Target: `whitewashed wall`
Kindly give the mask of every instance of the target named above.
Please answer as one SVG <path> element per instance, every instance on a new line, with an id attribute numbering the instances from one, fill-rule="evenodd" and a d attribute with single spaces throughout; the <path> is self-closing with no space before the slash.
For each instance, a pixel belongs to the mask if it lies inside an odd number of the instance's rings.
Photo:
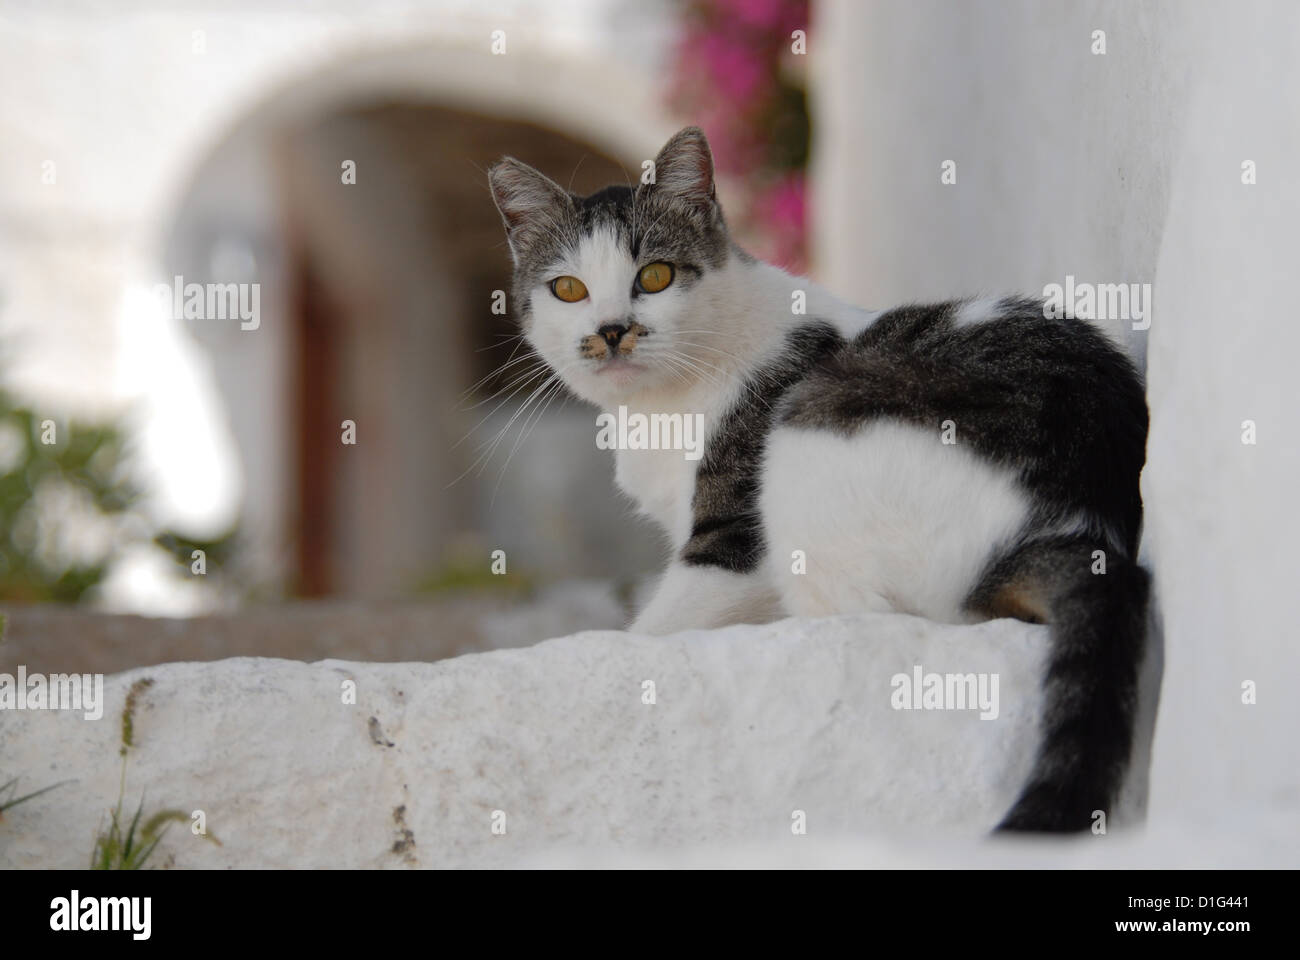
<path id="1" fill-rule="evenodd" d="M 1225 833 L 1295 822 L 1300 808 L 1299 631 L 1293 609 L 1300 528 L 1296 358 L 1300 353 L 1300 326 L 1294 321 L 1300 205 L 1300 7 L 1286 2 L 971 2 L 826 0 L 818 4 L 810 66 L 816 78 L 816 252 L 822 278 L 841 293 L 873 307 L 908 299 L 1007 291 L 1037 292 L 1068 275 L 1095 282 L 1151 282 L 1155 293 L 1151 328 L 1145 336 L 1120 322 L 1110 328 L 1147 361 L 1152 427 L 1144 486 L 1147 533 L 1164 623 L 1165 669 L 1151 773 L 1153 822 L 1212 822 Z M 941 163 L 956 160 L 957 184 L 941 184 Z M 1257 184 L 1242 184 L 1242 162 L 1256 162 Z M 1107 53 L 1093 55 L 1093 30 L 1105 30 Z M 1257 444 L 1242 444 L 1244 420 L 1257 424 Z M 1258 684 L 1256 705 L 1241 703 L 1245 681 Z"/>

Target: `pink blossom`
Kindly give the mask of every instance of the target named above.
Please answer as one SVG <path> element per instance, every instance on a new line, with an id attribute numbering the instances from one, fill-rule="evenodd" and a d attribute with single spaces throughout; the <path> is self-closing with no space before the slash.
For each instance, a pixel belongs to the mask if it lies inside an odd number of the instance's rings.
<path id="1" fill-rule="evenodd" d="M 712 147 L 717 170 L 740 179 L 751 200 L 747 210 L 736 210 L 735 225 L 760 256 L 799 272 L 806 268 L 806 225 L 808 214 L 804 171 L 779 172 L 771 168 L 772 108 L 781 109 L 777 101 L 779 61 L 788 49 L 790 30 L 808 28 L 808 0 L 692 0 L 695 15 L 689 19 L 677 45 L 677 66 L 670 84 L 673 102 L 705 130 Z"/>
<path id="2" fill-rule="evenodd" d="M 717 11 L 722 14 L 730 14 L 748 25 L 760 28 L 770 29 L 778 25 L 789 4 L 784 0 L 715 0 Z"/>
<path id="3" fill-rule="evenodd" d="M 732 19 L 748 27 L 771 34 L 773 39 L 784 42 L 793 28 L 807 28 L 808 18 L 808 0 L 713 0 L 708 4 L 718 16 Z"/>
<path id="4" fill-rule="evenodd" d="M 769 190 L 765 198 L 764 207 L 767 221 L 776 229 L 802 231 L 805 223 L 806 211 L 806 184 L 803 172 L 796 172 L 788 175 Z"/>
<path id="5" fill-rule="evenodd" d="M 704 36 L 701 52 L 708 65 L 714 82 L 725 99 L 738 106 L 747 106 L 752 101 L 763 82 L 768 71 L 760 52 L 728 35 L 712 33 Z"/>

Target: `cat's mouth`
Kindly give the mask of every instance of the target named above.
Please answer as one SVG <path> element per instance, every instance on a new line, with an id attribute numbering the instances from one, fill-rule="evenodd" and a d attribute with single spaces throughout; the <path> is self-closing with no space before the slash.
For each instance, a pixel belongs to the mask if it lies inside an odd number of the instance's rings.
<path id="1" fill-rule="evenodd" d="M 596 368 L 595 372 L 598 376 L 607 377 L 619 382 L 629 380 L 647 369 L 644 364 L 628 359 L 624 356 L 614 355 L 600 362 Z"/>

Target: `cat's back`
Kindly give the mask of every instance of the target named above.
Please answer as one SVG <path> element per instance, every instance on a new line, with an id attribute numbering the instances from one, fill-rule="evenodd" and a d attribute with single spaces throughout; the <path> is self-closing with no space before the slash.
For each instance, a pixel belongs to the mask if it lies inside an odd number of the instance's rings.
<path id="1" fill-rule="evenodd" d="M 1019 298 L 906 305 L 879 313 L 865 329 L 826 352 L 783 397 L 775 417 L 776 427 L 852 434 L 877 421 L 892 421 L 928 431 L 936 444 L 961 445 L 993 463 L 1011 469 L 1049 512 L 1064 514 L 1081 510 L 1115 530 L 1126 548 L 1135 550 L 1141 510 L 1137 481 L 1145 456 L 1147 413 L 1141 379 L 1128 357 L 1088 321 L 1047 316 L 1041 301 Z"/>

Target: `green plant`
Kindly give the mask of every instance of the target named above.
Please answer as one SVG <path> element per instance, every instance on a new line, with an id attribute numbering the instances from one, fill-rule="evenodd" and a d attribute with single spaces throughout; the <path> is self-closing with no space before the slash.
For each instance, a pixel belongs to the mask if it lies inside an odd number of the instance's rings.
<path id="1" fill-rule="evenodd" d="M 97 836 L 89 867 L 94 870 L 139 870 L 145 865 L 172 822 L 186 822 L 188 818 L 184 812 L 176 809 L 166 809 L 153 814 L 141 825 L 144 808 L 143 796 L 128 824 L 123 828 L 123 804 L 125 788 L 126 760 L 123 756 L 121 783 L 117 804 L 110 812 L 109 828 Z"/>
<path id="2" fill-rule="evenodd" d="M 150 542 L 172 554 L 179 566 L 178 575 L 188 576 L 192 550 L 204 549 L 208 574 L 220 574 L 238 544 L 237 525 L 214 540 L 197 540 L 177 531 L 154 529 L 139 506 L 140 492 L 129 473 L 127 437 L 116 423 L 58 422 L 21 404 L 0 388 L 0 603 L 77 603 L 102 582 L 123 547 Z M 99 536 L 85 537 L 86 530 L 99 531 Z"/>
<path id="3" fill-rule="evenodd" d="M 74 553 L 66 545 L 74 540 L 73 531 L 96 519 L 112 526 L 123 520 L 139 495 L 123 469 L 125 439 L 114 426 L 57 423 L 16 402 L 8 393 L 0 389 L 0 448 L 5 453 L 0 463 L 0 600 L 23 603 L 76 602 L 103 579 L 115 550 L 111 536 L 100 549 Z"/>
<path id="4" fill-rule="evenodd" d="M 482 561 L 457 559 L 446 563 L 432 571 L 415 584 L 412 591 L 416 596 L 426 597 L 465 591 L 489 591 L 514 596 L 525 596 L 535 588 L 533 578 L 525 574 L 512 572 L 496 575 Z"/>
<path id="5" fill-rule="evenodd" d="M 15 806 L 39 796 L 71 781 L 62 781 L 32 792 L 17 798 L 12 797 L 16 792 L 19 778 L 15 777 L 0 785 L 0 819 L 3 819 L 3 813 Z"/>
<path id="6" fill-rule="evenodd" d="M 71 781 L 62 781 L 16 798 L 14 796 L 17 790 L 18 776 L 0 784 L 0 820 L 2 820 L 4 812 L 20 804 L 39 796 Z M 0 643 L 4 640 L 7 621 L 6 615 L 0 612 Z"/>
<path id="7" fill-rule="evenodd" d="M 128 692 L 121 717 L 120 753 L 122 764 L 117 802 L 109 813 L 109 825 L 96 838 L 90 861 L 90 868 L 94 870 L 137 870 L 143 868 L 158 845 L 172 822 L 188 822 L 188 816 L 181 810 L 165 809 L 152 814 L 141 823 L 145 807 L 143 795 L 128 823 L 125 819 L 124 806 L 128 752 L 135 746 L 135 713 L 140 695 L 155 683 L 152 678 L 144 677 L 135 681 Z M 204 834 L 205 838 L 220 845 L 215 835 Z"/>
<path id="8" fill-rule="evenodd" d="M 154 685 L 153 678 L 144 677 L 136 680 L 128 691 L 121 717 L 121 745 L 119 753 L 122 757 L 126 757 L 129 748 L 134 747 L 134 717 L 139 696 L 146 690 Z"/>

